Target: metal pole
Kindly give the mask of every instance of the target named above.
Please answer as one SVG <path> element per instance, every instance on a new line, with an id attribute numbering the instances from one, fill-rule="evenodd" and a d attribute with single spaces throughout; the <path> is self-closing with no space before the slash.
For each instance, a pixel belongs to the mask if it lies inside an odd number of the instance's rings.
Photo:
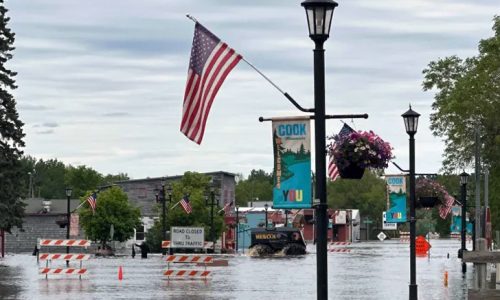
<path id="1" fill-rule="evenodd" d="M 69 239 L 70 237 L 70 196 L 67 196 L 67 229 L 66 238 Z M 66 253 L 70 254 L 69 253 L 69 246 L 67 246 L 66 249 Z M 66 261 L 67 266 L 69 266 L 69 260 Z"/>
<path id="2" fill-rule="evenodd" d="M 237 253 L 238 251 L 239 234 L 239 207 L 236 207 L 236 232 L 235 239 L 236 243 L 235 244 L 235 249 Z"/>
<path id="3" fill-rule="evenodd" d="M 288 227 L 288 210 L 285 210 L 285 227 Z"/>
<path id="4" fill-rule="evenodd" d="M 215 194 L 212 190 L 211 195 L 211 240 L 213 243 L 213 249 L 215 253 L 215 239 L 214 222 L 214 206 Z"/>
<path id="5" fill-rule="evenodd" d="M 1 246 L 1 257 L 3 258 L 5 255 L 5 234 L 4 229 L 0 229 Z"/>
<path id="6" fill-rule="evenodd" d="M 475 227 L 476 239 L 481 238 L 482 236 L 482 227 L 481 214 L 480 191 L 480 148 L 479 129 L 476 124 L 475 139 L 475 204 L 476 208 L 475 213 Z"/>
<path id="7" fill-rule="evenodd" d="M 464 182 L 461 186 L 461 197 L 462 207 L 461 228 L 461 253 L 460 257 L 463 261 L 463 254 L 466 248 L 466 185 Z M 462 262 L 462 273 L 466 273 L 466 268 L 467 270 L 466 264 L 465 262 Z"/>
<path id="8" fill-rule="evenodd" d="M 165 190 L 165 186 L 166 185 L 162 184 L 161 196 L 162 206 L 162 236 L 163 240 L 166 240 L 167 239 L 166 234 L 166 203 Z M 166 255 L 166 248 L 162 248 L 162 255 Z"/>
<path id="9" fill-rule="evenodd" d="M 324 54 L 323 41 L 315 41 L 314 58 L 314 94 L 315 138 L 315 159 L 316 181 L 316 194 L 319 199 L 319 203 L 316 207 L 316 232 L 317 242 L 316 246 L 317 258 L 317 299 L 321 300 L 328 299 L 327 237 L 327 230 L 328 222 L 327 218 L 326 185 L 326 156 L 325 123 L 325 77 Z"/>
<path id="10" fill-rule="evenodd" d="M 416 254 L 415 250 L 416 228 L 415 199 L 415 143 L 414 134 L 410 134 L 409 144 L 410 148 L 410 176 L 409 180 L 410 190 L 410 273 L 409 296 L 409 300 L 418 300 L 418 291 L 416 281 Z"/>
<path id="11" fill-rule="evenodd" d="M 267 231 L 268 225 L 268 213 L 267 208 L 266 206 L 265 213 L 265 227 Z"/>

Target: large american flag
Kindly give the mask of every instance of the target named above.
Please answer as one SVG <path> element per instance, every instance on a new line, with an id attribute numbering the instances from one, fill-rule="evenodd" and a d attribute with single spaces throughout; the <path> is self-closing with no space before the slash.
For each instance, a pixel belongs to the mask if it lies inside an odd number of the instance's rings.
<path id="1" fill-rule="evenodd" d="M 335 164 L 335 160 L 332 154 L 329 158 L 328 167 L 328 176 L 331 181 L 334 181 L 340 177 L 340 174 L 337 165 Z M 355 131 L 349 126 L 345 122 L 339 133 L 338 134 L 339 136 L 343 136 Z"/>
<path id="2" fill-rule="evenodd" d="M 220 41 L 220 39 L 200 24 L 196 22 L 189 66 L 187 82 L 184 99 L 182 120 L 180 128 L 181 132 L 187 137 L 198 144 L 202 141 L 209 112 L 216 95 L 223 82 L 229 73 L 237 64 L 241 60 L 242 56 L 238 54 L 226 44 Z"/>
<path id="3" fill-rule="evenodd" d="M 93 212 L 94 213 L 95 213 L 96 207 L 96 202 L 97 196 L 95 192 L 91 194 L 86 200 L 89 204 Z"/>
<path id="4" fill-rule="evenodd" d="M 189 200 L 188 196 L 184 196 L 182 200 L 180 202 L 181 205 L 188 215 L 189 214 L 192 212 L 192 207 L 189 201 Z"/>

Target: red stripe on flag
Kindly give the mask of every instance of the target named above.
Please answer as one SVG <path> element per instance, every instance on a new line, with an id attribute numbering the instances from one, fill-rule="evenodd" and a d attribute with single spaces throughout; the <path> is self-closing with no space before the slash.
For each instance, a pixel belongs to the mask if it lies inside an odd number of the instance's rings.
<path id="1" fill-rule="evenodd" d="M 228 66 L 226 70 L 220 78 L 209 101 L 208 107 L 206 111 L 203 119 L 201 124 L 202 128 L 201 129 L 201 133 L 199 136 L 198 140 L 198 144 L 200 144 L 203 138 L 206 126 L 206 120 L 208 119 L 208 115 L 216 95 L 218 91 L 222 85 L 225 79 L 229 73 L 237 64 L 241 58 L 242 57 L 238 55 L 229 66 Z"/>

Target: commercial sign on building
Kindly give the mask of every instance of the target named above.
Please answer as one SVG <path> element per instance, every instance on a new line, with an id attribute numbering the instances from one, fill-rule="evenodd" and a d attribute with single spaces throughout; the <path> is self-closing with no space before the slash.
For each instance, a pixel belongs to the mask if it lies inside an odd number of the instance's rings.
<path id="1" fill-rule="evenodd" d="M 347 211 L 343 210 L 336 210 L 334 214 L 334 223 L 337 224 L 346 224 L 347 222 Z"/>
<path id="2" fill-rule="evenodd" d="M 171 248 L 204 248 L 204 227 L 171 227 Z"/>
<path id="3" fill-rule="evenodd" d="M 397 223 L 393 223 L 387 222 L 387 216 L 386 212 L 383 212 L 383 222 L 382 229 L 385 230 L 397 230 Z"/>
<path id="4" fill-rule="evenodd" d="M 404 175 L 386 175 L 387 189 L 387 204 L 386 221 L 389 223 L 401 223 L 406 222 L 407 218 L 406 207 L 406 181 Z"/>
<path id="5" fill-rule="evenodd" d="M 273 175 L 274 179 L 273 194 L 273 208 L 282 208 L 287 209 L 294 208 L 299 209 L 312 207 L 311 194 L 311 178 L 310 135 L 310 121 L 309 116 L 306 118 L 279 120 L 273 120 L 272 128 L 273 136 L 274 164 L 274 171 Z"/>

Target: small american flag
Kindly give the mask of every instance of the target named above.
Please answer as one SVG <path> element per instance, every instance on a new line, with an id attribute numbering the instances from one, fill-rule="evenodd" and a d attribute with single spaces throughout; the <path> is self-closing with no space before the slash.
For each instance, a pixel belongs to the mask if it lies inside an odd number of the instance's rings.
<path id="1" fill-rule="evenodd" d="M 224 211 L 224 214 L 229 214 L 231 212 L 233 204 L 233 201 L 231 201 L 227 203 L 219 212 Z"/>
<path id="2" fill-rule="evenodd" d="M 95 192 L 91 194 L 86 200 L 89 204 L 93 212 L 94 213 L 95 213 L 96 207 L 96 202 L 97 196 Z"/>
<path id="3" fill-rule="evenodd" d="M 188 214 L 192 213 L 192 207 L 189 200 L 188 196 L 184 196 L 182 200 L 180 202 L 181 205 L 186 212 Z"/>
<path id="4" fill-rule="evenodd" d="M 334 181 L 340 177 L 340 174 L 337 165 L 335 164 L 335 160 L 332 154 L 329 158 L 328 167 L 328 176 L 332 182 L 333 181 Z M 348 125 L 344 123 L 344 124 L 338 135 L 343 136 L 351 133 L 355 131 Z"/>
<path id="5" fill-rule="evenodd" d="M 340 176 L 338 168 L 335 163 L 335 160 L 333 156 L 330 156 L 329 158 L 328 171 L 328 176 L 331 181 L 334 181 Z"/>
<path id="6" fill-rule="evenodd" d="M 455 201 L 455 197 L 454 199 L 451 195 L 446 195 L 444 199 L 445 199 L 445 203 L 440 206 L 439 209 L 439 215 L 442 219 L 446 219 L 449 213 L 450 212 Z"/>
<path id="7" fill-rule="evenodd" d="M 198 144 L 202 141 L 209 112 L 215 97 L 224 80 L 230 72 L 237 64 L 241 60 L 242 56 L 238 54 L 226 44 L 220 41 L 220 39 L 200 24 L 196 22 L 192 47 L 183 107 L 183 115 L 180 130 L 187 137 Z"/>

